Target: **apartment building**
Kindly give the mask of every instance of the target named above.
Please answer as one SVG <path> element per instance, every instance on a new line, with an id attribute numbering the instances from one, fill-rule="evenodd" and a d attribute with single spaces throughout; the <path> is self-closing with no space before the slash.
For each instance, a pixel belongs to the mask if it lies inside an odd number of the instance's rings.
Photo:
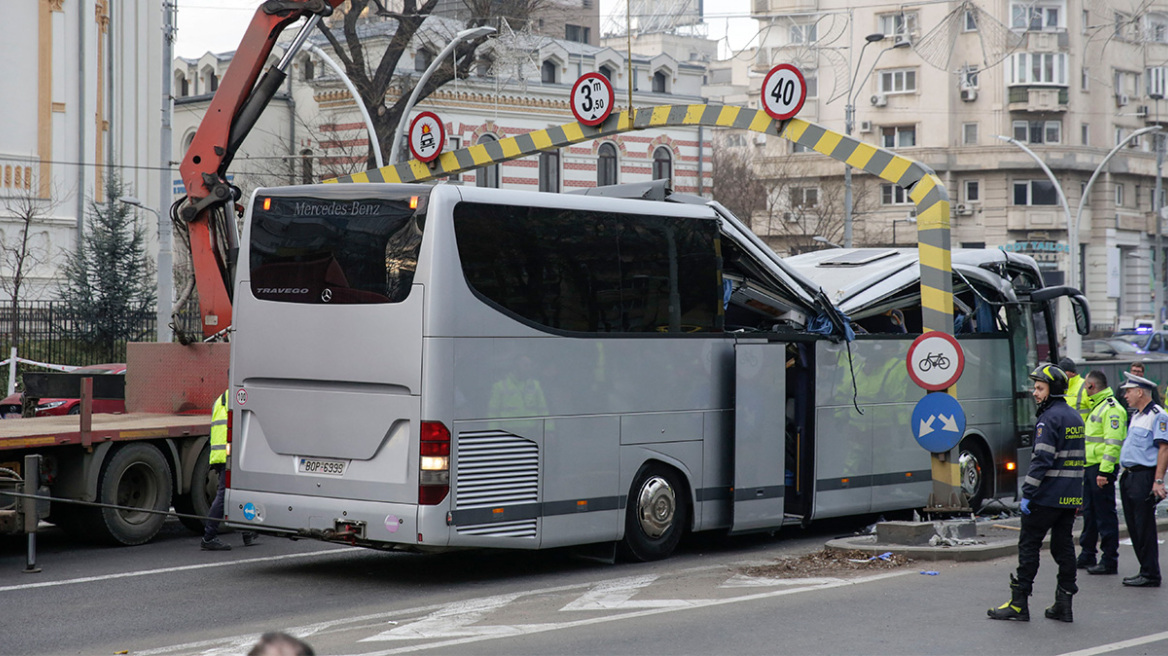
<path id="1" fill-rule="evenodd" d="M 952 203 L 952 245 L 1021 251 L 1038 259 L 1052 282 L 1064 280 L 1085 290 L 1092 308 L 1094 328 L 1101 332 L 1153 313 L 1153 261 L 1156 254 L 1159 167 L 1153 133 L 1129 136 L 1168 120 L 1165 86 L 1168 78 L 1168 1 L 1135 3 L 1124 0 L 993 0 L 985 3 L 943 2 L 855 6 L 846 0 L 752 0 L 752 12 L 761 29 L 749 97 L 757 98 L 762 73 L 780 62 L 796 63 L 807 77 L 809 93 L 800 117 L 900 152 L 932 167 L 947 187 Z M 839 164 L 815 153 L 801 153 L 791 144 L 772 137 L 761 151 L 760 171 L 782 171 L 785 180 L 775 208 L 755 228 L 780 251 L 794 252 L 820 246 L 811 240 L 824 225 L 804 226 L 804 220 L 841 193 L 844 172 Z M 854 244 L 860 246 L 911 245 L 914 228 L 913 204 L 904 190 L 854 170 Z M 1048 176 L 1024 149 L 999 137 L 1009 137 L 1028 148 L 1049 167 L 1065 195 L 1068 213 Z M 1080 252 L 1081 279 L 1066 279 L 1072 247 Z M 1068 224 L 1078 216 L 1078 244 L 1068 243 Z M 820 236 L 837 242 L 843 234 L 836 220 L 835 233 Z M 1112 148 L 1126 140 L 1125 145 L 1100 169 Z M 1084 188 L 1098 168 L 1098 175 L 1084 201 Z M 839 203 L 831 205 L 832 216 L 843 216 Z"/>

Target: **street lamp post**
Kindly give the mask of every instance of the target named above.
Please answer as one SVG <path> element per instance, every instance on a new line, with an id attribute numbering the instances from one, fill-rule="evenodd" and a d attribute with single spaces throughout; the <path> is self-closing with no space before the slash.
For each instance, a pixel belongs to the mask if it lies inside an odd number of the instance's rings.
<path id="1" fill-rule="evenodd" d="M 308 42 L 304 48 L 320 58 L 338 75 L 352 96 L 365 122 L 377 169 L 384 166 L 378 137 L 370 115 L 357 89 L 343 69 L 319 47 Z"/>
<path id="2" fill-rule="evenodd" d="M 160 343 L 169 342 L 171 338 L 169 327 L 172 312 L 173 270 L 173 262 L 169 228 L 169 224 L 164 224 L 162 215 L 151 207 L 144 205 L 137 197 L 123 196 L 118 199 L 123 204 L 143 209 L 155 215 L 157 221 L 159 238 L 157 264 L 157 294 L 156 341 Z"/>
<path id="3" fill-rule="evenodd" d="M 458 32 L 429 65 L 414 88 L 402 112 L 393 140 L 390 153 L 390 164 L 398 163 L 402 139 L 409 127 L 409 115 L 423 88 L 445 57 L 450 54 L 460 42 L 488 35 L 495 32 L 495 28 L 487 26 L 469 28 Z"/>
<path id="4" fill-rule="evenodd" d="M 898 246 L 898 241 L 896 235 L 896 225 L 899 223 L 906 223 L 915 224 L 917 221 L 916 217 L 910 216 L 903 219 L 894 219 L 892 223 L 892 228 L 893 246 Z"/>
<path id="5" fill-rule="evenodd" d="M 856 62 L 856 69 L 852 76 L 848 89 L 845 108 L 845 134 L 849 136 L 853 134 L 855 118 L 855 101 L 858 94 L 856 83 L 865 50 L 869 44 L 883 40 L 886 36 L 882 33 L 874 33 L 866 36 L 865 41 Z M 844 246 L 849 248 L 853 247 L 853 200 L 852 169 L 850 165 L 845 164 L 844 180 L 845 186 L 844 210 L 845 214 L 844 239 Z M 859 85 L 862 89 L 884 53 L 892 49 L 906 47 L 910 45 L 909 41 L 901 39 L 892 45 L 881 50 Z"/>
<path id="6" fill-rule="evenodd" d="M 1068 283 L 1076 288 L 1080 286 L 1079 249 L 1079 230 L 1082 212 L 1094 182 L 1112 157 L 1116 154 L 1132 140 L 1143 134 L 1160 130 L 1160 126 L 1152 126 L 1134 131 L 1114 147 L 1104 158 L 1096 168 L 1082 191 L 1076 214 L 1072 217 L 1064 192 L 1059 182 L 1042 159 L 1024 144 L 1013 138 L 998 134 L 997 138 L 1017 146 L 1031 157 L 1041 168 L 1053 184 L 1065 213 L 1068 233 L 1069 259 Z M 1081 357 L 1081 337 L 1076 330 L 1068 330 L 1066 342 L 1068 358 L 1076 359 Z"/>

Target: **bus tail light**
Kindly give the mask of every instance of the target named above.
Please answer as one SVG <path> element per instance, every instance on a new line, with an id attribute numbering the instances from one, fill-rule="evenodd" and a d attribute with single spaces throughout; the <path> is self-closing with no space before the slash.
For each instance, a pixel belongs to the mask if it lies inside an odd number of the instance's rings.
<path id="1" fill-rule="evenodd" d="M 226 435 L 226 454 L 227 458 L 224 470 L 224 474 L 225 478 L 224 487 L 227 488 L 231 486 L 231 460 L 233 433 L 233 417 L 234 413 L 228 403 Z"/>
<path id="2" fill-rule="evenodd" d="M 423 421 L 421 424 L 419 485 L 418 500 L 419 505 L 437 505 L 445 499 L 449 491 L 449 481 L 450 431 L 440 422 Z"/>

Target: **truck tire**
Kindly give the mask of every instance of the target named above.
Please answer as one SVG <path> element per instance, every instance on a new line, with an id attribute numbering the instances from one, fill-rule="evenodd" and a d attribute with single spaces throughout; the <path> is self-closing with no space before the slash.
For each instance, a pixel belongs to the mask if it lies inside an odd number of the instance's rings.
<path id="1" fill-rule="evenodd" d="M 642 467 L 631 488 L 626 510 L 625 535 L 619 549 L 626 559 L 637 561 L 649 561 L 663 559 L 672 554 L 689 522 L 689 498 L 685 488 L 675 470 L 657 463 L 651 463 Z"/>
<path id="2" fill-rule="evenodd" d="M 218 477 L 209 465 L 210 445 L 206 445 L 198 455 L 192 471 L 190 487 L 188 493 L 184 495 L 177 495 L 174 500 L 175 509 L 180 513 L 202 517 L 207 516 L 217 491 Z M 186 517 L 180 517 L 180 522 L 187 528 L 197 534 L 202 535 L 204 531 L 203 521 Z"/>
<path id="3" fill-rule="evenodd" d="M 145 543 L 156 535 L 165 521 L 172 495 L 171 470 L 163 454 L 153 445 L 146 443 L 130 443 L 113 452 L 102 468 L 98 484 L 98 502 L 118 505 L 122 508 L 94 508 L 90 514 L 88 523 L 94 538 L 98 541 L 129 546 Z M 154 510 L 162 513 L 143 512 L 142 510 Z"/>

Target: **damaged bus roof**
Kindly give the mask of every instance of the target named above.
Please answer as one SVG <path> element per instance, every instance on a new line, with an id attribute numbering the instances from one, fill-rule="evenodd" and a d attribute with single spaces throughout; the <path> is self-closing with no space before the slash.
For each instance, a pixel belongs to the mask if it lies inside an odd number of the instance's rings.
<path id="1" fill-rule="evenodd" d="M 920 274 L 919 257 L 917 248 L 832 248 L 789 257 L 784 260 L 803 276 L 814 281 L 840 310 L 852 317 L 857 318 L 884 311 L 890 299 L 902 299 L 913 293 L 919 295 Z M 953 249 L 952 264 L 955 277 L 960 281 L 977 281 L 997 290 L 1012 300 L 1015 289 L 1005 282 L 1021 275 L 1026 279 L 1019 289 L 1041 286 L 1040 273 L 1033 258 L 996 249 Z"/>

